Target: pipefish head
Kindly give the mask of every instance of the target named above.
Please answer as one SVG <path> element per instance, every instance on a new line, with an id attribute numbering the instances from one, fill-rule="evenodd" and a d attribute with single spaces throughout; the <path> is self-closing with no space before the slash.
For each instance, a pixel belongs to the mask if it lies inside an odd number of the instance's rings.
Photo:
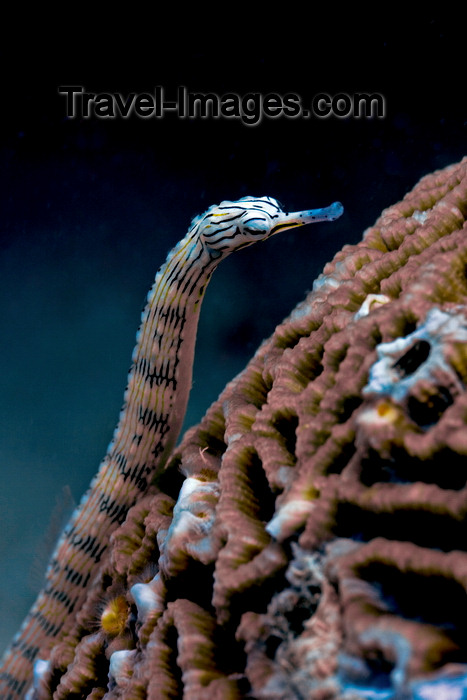
<path id="1" fill-rule="evenodd" d="M 343 212 L 343 207 L 338 201 L 325 208 L 289 213 L 285 213 L 276 199 L 266 197 L 245 197 L 235 202 L 224 201 L 217 205 L 211 207 L 202 215 L 196 218 L 192 224 L 198 228 L 199 236 L 206 248 L 216 257 L 225 256 L 236 250 L 250 245 L 259 240 L 264 240 L 281 231 L 320 221 L 331 221 L 337 219 Z"/>

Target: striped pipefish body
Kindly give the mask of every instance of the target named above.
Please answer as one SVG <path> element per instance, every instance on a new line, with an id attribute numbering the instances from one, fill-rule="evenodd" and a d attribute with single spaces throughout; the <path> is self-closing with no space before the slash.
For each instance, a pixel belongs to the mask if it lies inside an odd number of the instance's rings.
<path id="1" fill-rule="evenodd" d="M 246 197 L 236 202 L 225 201 L 194 219 L 186 235 L 172 250 L 157 274 L 143 313 L 119 421 L 106 455 L 89 487 L 60 537 L 47 570 L 45 585 L 4 657 L 0 669 L 0 697 L 4 700 L 16 700 L 25 697 L 32 680 L 34 663 L 47 659 L 51 648 L 65 635 L 86 595 L 86 590 L 108 546 L 111 533 L 123 522 L 129 509 L 146 491 L 155 474 L 162 469 L 176 441 L 184 418 L 191 382 L 195 342 L 199 313 L 204 293 L 212 273 L 221 260 L 236 250 L 267 238 L 282 230 L 317 221 L 332 221 L 342 214 L 342 206 L 337 202 L 326 208 L 288 214 L 284 213 L 277 201 L 269 197 Z"/>

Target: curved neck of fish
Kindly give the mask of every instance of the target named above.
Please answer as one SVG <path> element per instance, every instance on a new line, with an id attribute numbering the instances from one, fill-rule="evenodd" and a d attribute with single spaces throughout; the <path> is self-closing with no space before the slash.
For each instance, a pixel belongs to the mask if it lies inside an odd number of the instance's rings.
<path id="1" fill-rule="evenodd" d="M 176 443 L 184 418 L 192 381 L 192 371 L 198 320 L 205 289 L 211 275 L 217 264 L 199 243 L 193 243 L 188 236 L 171 253 L 167 261 L 158 273 L 148 298 L 132 359 L 132 363 L 121 416 L 113 441 L 109 448 L 109 456 L 116 450 L 124 452 L 128 463 L 161 469 L 169 453 Z"/>

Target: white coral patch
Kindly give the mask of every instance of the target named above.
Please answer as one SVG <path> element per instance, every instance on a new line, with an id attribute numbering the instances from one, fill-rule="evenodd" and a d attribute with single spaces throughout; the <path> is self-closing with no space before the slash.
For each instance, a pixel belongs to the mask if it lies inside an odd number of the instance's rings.
<path id="1" fill-rule="evenodd" d="M 412 688 L 414 700 L 464 700 L 467 692 L 467 675 L 449 678 L 449 677 L 426 681 L 414 684 Z"/>
<path id="2" fill-rule="evenodd" d="M 44 698 L 46 691 L 48 695 L 48 689 L 43 688 L 43 682 L 51 667 L 50 660 L 39 659 L 35 660 L 33 667 L 33 682 L 31 687 L 27 691 L 24 696 L 24 700 L 40 700 L 40 698 Z"/>
<path id="3" fill-rule="evenodd" d="M 426 211 L 415 210 L 412 214 L 412 218 L 413 218 L 420 223 L 424 223 L 428 217 L 430 212 Z"/>
<path id="4" fill-rule="evenodd" d="M 314 280 L 312 287 L 312 292 L 323 291 L 323 287 L 327 293 L 331 289 L 336 289 L 340 286 L 341 282 L 332 275 L 339 272 L 339 270 L 343 267 L 342 263 L 337 263 L 334 274 L 324 275 L 326 274 L 322 273 Z"/>
<path id="5" fill-rule="evenodd" d="M 266 526 L 266 530 L 276 541 L 282 541 L 297 529 L 303 525 L 313 507 L 313 501 L 306 499 L 299 499 L 295 498 L 281 505 L 271 520 Z"/>
<path id="6" fill-rule="evenodd" d="M 148 583 L 136 583 L 130 588 L 130 592 L 136 605 L 138 612 L 138 619 L 142 622 L 146 620 L 149 615 L 160 613 L 164 610 L 164 602 L 163 597 L 159 594 L 157 590 L 160 580 L 159 574 L 156 574 L 153 580 Z"/>
<path id="7" fill-rule="evenodd" d="M 368 315 L 372 311 L 377 308 L 391 301 L 391 298 L 386 295 L 382 294 L 369 294 L 365 299 L 359 310 L 356 313 L 354 317 L 356 321 L 357 320 Z"/>
<path id="8" fill-rule="evenodd" d="M 402 402 L 415 384 L 424 380 L 431 382 L 435 380 L 435 373 L 443 372 L 450 377 L 453 385 L 461 389 L 460 382 L 453 370 L 445 360 L 444 351 L 447 342 L 467 342 L 467 319 L 460 309 L 447 312 L 432 307 L 428 312 L 424 323 L 411 334 L 388 343 L 382 343 L 377 347 L 378 359 L 370 369 L 369 382 L 363 389 L 363 395 L 374 395 L 389 396 L 396 402 Z M 401 358 L 417 347 L 417 343 L 426 343 L 425 351 L 426 357 L 415 360 L 409 371 L 401 371 Z"/>
<path id="9" fill-rule="evenodd" d="M 136 650 L 119 650 L 112 653 L 109 665 L 109 684 L 115 683 L 120 688 L 125 688 L 128 684 L 133 674 L 133 669 L 136 652 Z"/>
<path id="10" fill-rule="evenodd" d="M 215 510 L 220 494 L 220 487 L 218 481 L 207 481 L 203 479 L 194 477 L 187 477 L 184 482 L 173 510 L 173 519 L 163 544 L 164 556 L 170 559 L 176 555 L 176 550 L 182 549 L 195 558 L 206 564 L 213 560 L 215 553 L 211 536 L 215 518 Z"/>

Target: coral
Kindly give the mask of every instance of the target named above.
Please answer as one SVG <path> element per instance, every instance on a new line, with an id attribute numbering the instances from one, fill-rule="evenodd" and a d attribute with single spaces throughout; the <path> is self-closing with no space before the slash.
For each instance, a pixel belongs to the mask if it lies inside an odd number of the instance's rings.
<path id="1" fill-rule="evenodd" d="M 54 647 L 49 664 L 37 667 L 37 697 L 137 698 L 252 698 L 328 700 L 366 698 L 463 698 L 467 685 L 467 460 L 467 225 L 467 159 L 423 178 L 401 202 L 385 210 L 358 245 L 345 246 L 325 268 L 308 296 L 263 344 L 244 371 L 232 381 L 198 426 L 188 431 L 158 480 L 112 537 L 112 545 L 67 636 Z M 99 624 L 103 602 L 117 612 L 117 624 Z"/>

